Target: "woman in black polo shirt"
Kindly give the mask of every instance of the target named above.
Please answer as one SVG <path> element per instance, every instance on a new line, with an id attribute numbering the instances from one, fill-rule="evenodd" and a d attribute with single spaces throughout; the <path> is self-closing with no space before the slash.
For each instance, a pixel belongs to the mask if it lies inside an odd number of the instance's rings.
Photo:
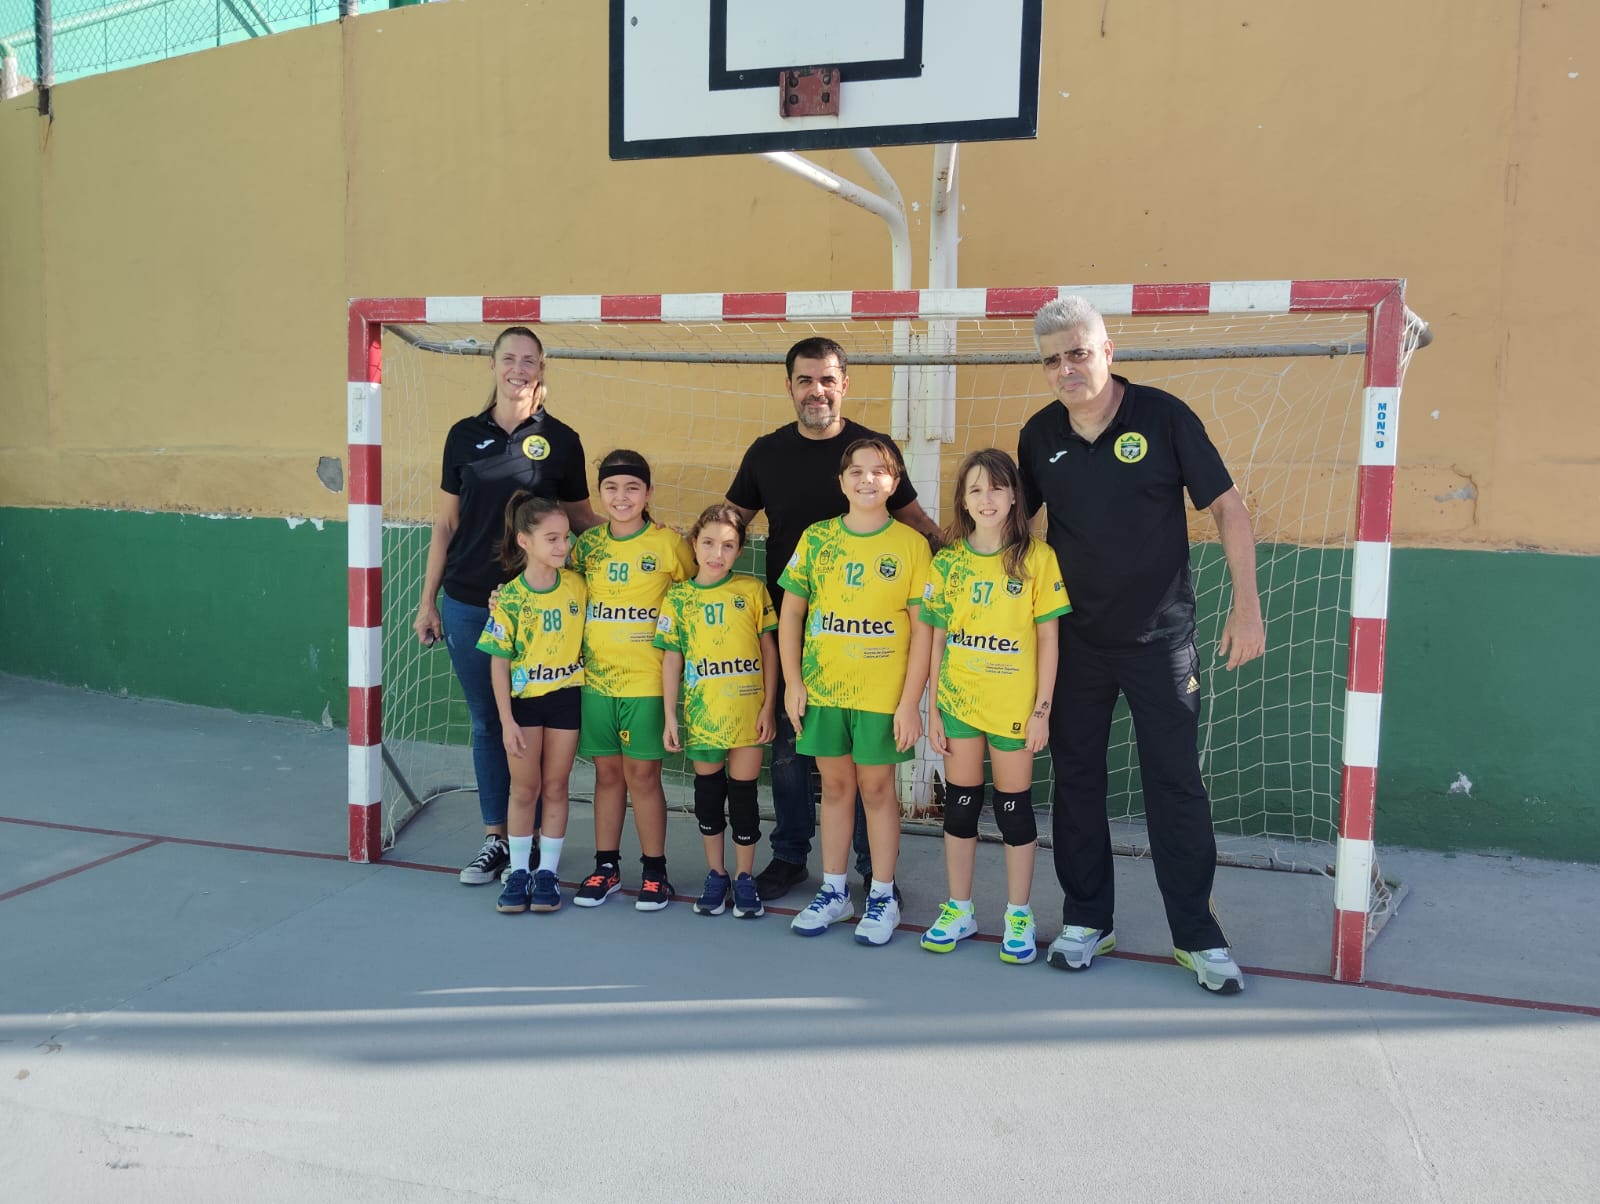
<path id="1" fill-rule="evenodd" d="M 425 646 L 444 639 L 471 715 L 473 761 L 486 837 L 478 855 L 459 873 L 462 884 L 495 882 L 508 860 L 506 834 L 509 776 L 490 673 L 491 658 L 475 648 L 488 619 L 488 594 L 510 577 L 497 560 L 507 502 L 518 488 L 561 501 L 575 533 L 598 523 L 589 503 L 583 450 L 577 432 L 545 411 L 543 344 L 530 328 L 515 325 L 499 333 L 492 350 L 494 389 L 481 412 L 454 423 L 445 440 L 440 494 L 414 629 Z"/>

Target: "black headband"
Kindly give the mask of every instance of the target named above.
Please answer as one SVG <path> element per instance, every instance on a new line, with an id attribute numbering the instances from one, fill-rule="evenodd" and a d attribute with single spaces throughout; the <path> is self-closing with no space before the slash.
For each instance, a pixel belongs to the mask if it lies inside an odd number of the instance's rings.
<path id="1" fill-rule="evenodd" d="M 640 463 L 614 463 L 599 467 L 597 478 L 597 484 L 612 476 L 627 475 L 636 477 L 644 482 L 648 488 L 651 484 L 651 476 L 648 464 Z"/>

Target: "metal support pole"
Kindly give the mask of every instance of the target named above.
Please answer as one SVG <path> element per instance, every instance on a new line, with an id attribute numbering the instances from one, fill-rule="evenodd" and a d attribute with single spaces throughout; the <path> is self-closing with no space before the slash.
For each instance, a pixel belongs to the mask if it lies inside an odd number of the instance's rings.
<path id="1" fill-rule="evenodd" d="M 41 116 L 51 117 L 51 89 L 53 85 L 53 23 L 52 0 L 35 0 L 34 6 L 35 20 L 35 41 L 37 61 L 36 84 L 38 95 L 38 110 Z"/>
<path id="2" fill-rule="evenodd" d="M 340 0 L 340 16 L 341 20 L 359 15 L 359 0 Z"/>

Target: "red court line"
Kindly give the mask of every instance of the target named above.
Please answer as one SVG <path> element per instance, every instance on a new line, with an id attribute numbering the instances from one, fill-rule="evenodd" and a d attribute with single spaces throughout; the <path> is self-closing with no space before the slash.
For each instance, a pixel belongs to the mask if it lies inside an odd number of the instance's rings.
<path id="1" fill-rule="evenodd" d="M 142 843 L 113 853 L 0 894 L 0 903 L 20 895 L 155 846 L 163 842 L 159 839 L 148 839 Z"/>
<path id="2" fill-rule="evenodd" d="M 1244 965 L 1241 970 L 1255 976 L 1510 1008 L 1600 1018 L 1600 1007 L 1448 990 L 1377 981 L 1342 983 L 1327 975 Z M 144 843 L 0 895 L 0 901 L 162 843 L 312 859 L 348 862 L 347 855 L 168 836 L 2 816 L 1 823 L 143 840 Z M 459 872 L 456 867 L 387 859 L 372 863 L 378 866 L 454 875 Z M 1104 957 L 1154 964 L 1173 964 L 1170 957 L 1113 950 Z M 766 905 L 767 913 L 793 917 L 800 909 Z M 981 932 L 968 939 L 998 944 L 1000 936 Z M 922 929 L 904 923 L 896 931 L 919 936 Z M 674 894 L 675 902 L 692 903 L 694 897 Z M 576 882 L 562 882 L 563 887 L 576 890 Z M 636 897 L 638 892 L 627 888 L 620 893 Z"/>

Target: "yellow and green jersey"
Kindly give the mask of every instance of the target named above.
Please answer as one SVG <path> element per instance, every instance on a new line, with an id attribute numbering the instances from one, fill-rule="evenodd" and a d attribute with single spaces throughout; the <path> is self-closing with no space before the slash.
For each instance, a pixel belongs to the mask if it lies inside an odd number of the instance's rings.
<path id="1" fill-rule="evenodd" d="M 875 532 L 860 535 L 847 529 L 842 518 L 831 518 L 807 527 L 778 581 L 781 588 L 808 601 L 801 673 L 810 703 L 892 715 L 896 711 L 905 682 L 912 623 L 927 581 L 930 553 L 925 537 L 894 519 Z"/>
<path id="2" fill-rule="evenodd" d="M 586 684 L 592 692 L 611 697 L 661 697 L 661 655 L 653 645 L 660 604 L 669 586 L 694 574 L 693 555 L 686 541 L 674 531 L 648 524 L 632 536 L 612 537 L 606 523 L 579 534 L 571 556 L 573 566 L 583 574 L 590 593 L 583 638 Z"/>
<path id="3" fill-rule="evenodd" d="M 584 616 L 588 593 L 582 576 L 572 570 L 563 568 L 551 589 L 541 592 L 528 585 L 522 574 L 502 587 L 476 648 L 482 652 L 511 660 L 511 696 L 530 699 L 584 683 Z"/>
<path id="4" fill-rule="evenodd" d="M 752 577 L 730 574 L 717 583 L 705 586 L 691 580 L 671 585 L 661 605 L 654 647 L 679 653 L 684 657 L 682 702 L 686 728 L 684 742 L 688 747 L 725 750 L 756 745 L 756 727 L 764 697 L 764 673 L 760 635 L 776 630 L 777 619 L 765 584 Z"/>
<path id="5" fill-rule="evenodd" d="M 1037 695 L 1037 625 L 1071 611 L 1054 550 L 1037 538 L 1031 539 L 1024 563 L 1025 581 L 1007 575 L 1003 553 L 976 553 L 964 539 L 933 556 L 921 618 L 935 628 L 935 638 L 944 644 L 936 696 L 938 708 L 975 728 L 993 735 L 1020 738 Z"/>

